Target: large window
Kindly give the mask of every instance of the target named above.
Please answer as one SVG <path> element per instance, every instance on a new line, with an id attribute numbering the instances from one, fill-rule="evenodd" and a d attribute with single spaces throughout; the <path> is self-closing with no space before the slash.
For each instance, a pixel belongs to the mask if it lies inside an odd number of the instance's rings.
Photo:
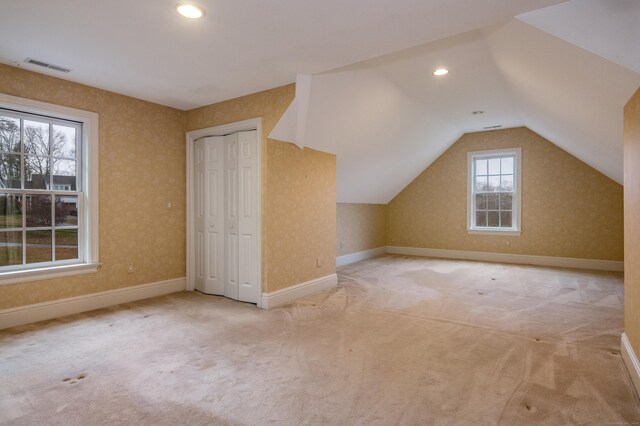
<path id="1" fill-rule="evenodd" d="M 97 167 L 95 143 L 91 138 L 97 138 L 97 116 L 91 113 L 0 95 L 0 285 L 35 278 L 47 278 L 97 267 L 97 211 L 92 211 L 97 205 L 97 190 L 96 173 L 88 168 Z"/>
<path id="2" fill-rule="evenodd" d="M 468 154 L 469 192 L 469 207 L 468 228 L 470 232 L 495 233 L 520 233 L 520 189 L 520 172 L 521 166 L 520 157 L 521 153 L 520 149 L 510 149 L 508 150 L 499 150 L 472 152 Z"/>

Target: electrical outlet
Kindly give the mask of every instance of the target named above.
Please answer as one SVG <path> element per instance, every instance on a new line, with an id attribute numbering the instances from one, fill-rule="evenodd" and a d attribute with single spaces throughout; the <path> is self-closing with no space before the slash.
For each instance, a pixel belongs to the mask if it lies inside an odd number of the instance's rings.
<path id="1" fill-rule="evenodd" d="M 505 241 L 505 245 L 508 246 L 510 246 L 510 241 L 506 240 L 508 241 Z"/>
<path id="2" fill-rule="evenodd" d="M 133 273 L 134 271 L 134 265 L 133 263 L 129 263 L 127 269 L 127 273 Z"/>
<path id="3" fill-rule="evenodd" d="M 342 240 L 340 242 L 340 248 L 343 248 L 344 244 Z"/>
<path id="4" fill-rule="evenodd" d="M 316 265 L 317 267 L 321 267 L 320 259 L 318 258 L 316 258 Z"/>

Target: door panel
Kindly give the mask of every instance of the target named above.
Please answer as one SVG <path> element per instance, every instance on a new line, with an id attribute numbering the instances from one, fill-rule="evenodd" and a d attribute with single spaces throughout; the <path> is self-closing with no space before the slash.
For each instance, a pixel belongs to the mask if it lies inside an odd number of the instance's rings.
<path id="1" fill-rule="evenodd" d="M 195 208 L 196 212 L 195 224 L 197 236 L 196 243 L 196 289 L 204 293 L 222 295 L 224 291 L 224 281 L 223 277 L 224 263 L 220 256 L 223 251 L 223 239 L 219 237 L 224 230 L 224 217 L 221 213 L 221 207 L 224 191 L 222 179 L 224 167 L 223 146 L 223 141 L 221 137 L 207 137 L 196 142 L 196 176 L 195 180 L 196 204 Z"/>
<path id="2" fill-rule="evenodd" d="M 239 240 L 239 300 L 257 303 L 260 296 L 260 278 L 259 238 L 258 234 L 260 221 L 259 210 L 259 185 L 260 161 L 258 153 L 258 138 L 257 131 L 238 132 L 239 156 L 238 160 L 239 174 L 239 192 L 238 197 L 240 214 L 238 219 L 241 236 Z"/>
<path id="3" fill-rule="evenodd" d="M 226 249 L 224 254 L 226 259 L 224 296 L 238 300 L 238 231 L 239 227 L 238 218 L 238 145 L 238 138 L 237 134 L 224 136 L 225 161 L 224 164 L 225 175 L 224 208 L 225 213 L 224 222 Z"/>
<path id="4" fill-rule="evenodd" d="M 204 215 L 204 140 L 199 140 L 195 142 L 194 163 L 195 172 L 194 179 L 194 198 L 195 204 L 194 208 L 195 214 L 194 222 L 195 240 L 195 266 L 196 270 L 195 279 L 195 289 L 202 292 L 205 291 L 205 269 L 204 254 L 205 256 L 204 237 L 205 222 Z"/>
<path id="5" fill-rule="evenodd" d="M 221 256 L 224 251 L 224 241 L 220 236 L 224 231 L 224 216 L 221 207 L 224 201 L 223 173 L 224 169 L 223 137 L 205 137 L 206 163 L 205 167 L 207 175 L 206 186 L 206 195 L 207 199 L 206 206 L 207 248 L 207 268 L 206 293 L 224 295 L 224 260 Z"/>

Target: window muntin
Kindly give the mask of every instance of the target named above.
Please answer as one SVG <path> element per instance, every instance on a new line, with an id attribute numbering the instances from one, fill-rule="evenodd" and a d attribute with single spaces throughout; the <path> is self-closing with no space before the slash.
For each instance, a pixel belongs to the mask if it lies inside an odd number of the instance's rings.
<path id="1" fill-rule="evenodd" d="M 469 231 L 495 231 L 499 232 L 510 231 L 519 232 L 519 192 L 520 160 L 520 149 L 507 150 L 485 151 L 469 153 L 469 227 Z"/>
<path id="2" fill-rule="evenodd" d="M 82 125 L 77 122 L 4 109 L 0 109 L 0 272 L 79 263 L 84 261 L 82 212 L 83 196 L 81 177 L 82 173 Z"/>

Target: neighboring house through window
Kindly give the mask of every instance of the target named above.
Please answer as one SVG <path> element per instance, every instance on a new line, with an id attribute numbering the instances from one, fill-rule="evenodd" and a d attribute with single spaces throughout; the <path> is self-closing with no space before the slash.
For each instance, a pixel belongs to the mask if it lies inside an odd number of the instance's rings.
<path id="1" fill-rule="evenodd" d="M 0 284 L 89 272 L 97 268 L 97 114 L 8 96 L 0 95 Z"/>
<path id="2" fill-rule="evenodd" d="M 521 148 L 509 149 L 472 152 L 468 153 L 468 175 L 469 179 L 468 188 L 468 229 L 470 233 L 520 234 L 521 176 Z"/>

